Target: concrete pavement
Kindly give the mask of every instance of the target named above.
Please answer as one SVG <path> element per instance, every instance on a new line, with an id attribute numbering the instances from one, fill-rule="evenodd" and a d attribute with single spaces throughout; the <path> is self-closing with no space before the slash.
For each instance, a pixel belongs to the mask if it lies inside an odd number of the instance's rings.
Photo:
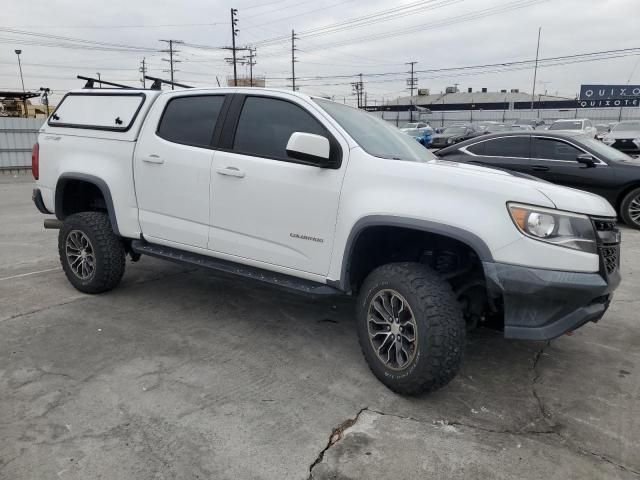
<path id="1" fill-rule="evenodd" d="M 494 332 L 479 330 L 470 336 L 463 372 L 445 389 L 422 398 L 403 398 L 387 390 L 370 373 L 360 353 L 352 319 L 353 305 L 348 300 L 314 301 L 257 285 L 147 258 L 128 266 L 122 286 L 106 295 L 89 296 L 78 293 L 67 282 L 57 260 L 56 232 L 42 230 L 42 218 L 30 201 L 31 185 L 24 179 L 0 178 L 0 479 L 202 479 L 409 478 L 640 478 L 640 339 L 639 310 L 640 232 L 624 229 L 623 283 L 606 317 L 550 344 L 507 341 Z"/>

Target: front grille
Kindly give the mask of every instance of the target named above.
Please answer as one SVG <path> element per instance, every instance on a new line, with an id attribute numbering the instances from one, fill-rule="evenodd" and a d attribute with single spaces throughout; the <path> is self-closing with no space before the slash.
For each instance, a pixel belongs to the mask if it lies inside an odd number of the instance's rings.
<path id="1" fill-rule="evenodd" d="M 640 151 L 640 148 L 630 139 L 617 139 L 611 146 L 616 149 L 623 151 L 633 152 Z"/>
<path id="2" fill-rule="evenodd" d="M 607 274 L 610 275 L 616 271 L 619 267 L 620 262 L 619 253 L 619 246 L 613 246 L 609 247 L 599 247 L 599 252 L 603 262 L 604 268 Z"/>
<path id="3" fill-rule="evenodd" d="M 618 270 L 620 265 L 620 233 L 616 223 L 615 219 L 603 218 L 593 218 L 592 221 L 598 237 L 598 251 L 601 259 L 602 267 L 607 276 L 612 274 Z"/>

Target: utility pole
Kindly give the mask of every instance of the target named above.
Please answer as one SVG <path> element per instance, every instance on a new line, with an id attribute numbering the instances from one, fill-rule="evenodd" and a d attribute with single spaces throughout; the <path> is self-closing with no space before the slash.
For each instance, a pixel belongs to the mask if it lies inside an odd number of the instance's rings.
<path id="1" fill-rule="evenodd" d="M 237 70 L 236 47 L 236 37 L 238 33 L 238 29 L 236 28 L 237 24 L 237 16 L 238 10 L 233 8 L 230 9 L 231 17 L 232 39 L 232 55 L 234 78 L 234 86 L 237 86 Z"/>
<path id="2" fill-rule="evenodd" d="M 145 88 L 146 90 L 146 80 L 145 78 L 147 70 L 146 65 L 146 58 L 143 58 L 142 63 L 141 61 L 141 66 L 139 69 L 139 73 L 140 71 L 142 75 L 141 82 L 144 90 Z"/>
<path id="3" fill-rule="evenodd" d="M 41 96 L 41 101 L 46 107 L 47 112 L 47 116 L 48 118 L 50 112 L 49 105 L 49 95 L 51 91 L 50 88 L 48 88 L 40 87 L 40 91 L 43 92 Z"/>
<path id="4" fill-rule="evenodd" d="M 250 86 L 252 87 L 254 86 L 253 77 L 253 67 L 256 63 L 255 58 L 257 56 L 256 49 L 254 48 L 249 48 L 249 54 L 248 61 L 250 76 Z"/>
<path id="5" fill-rule="evenodd" d="M 296 52 L 295 44 L 296 36 L 294 31 L 292 28 L 291 37 L 291 57 L 292 79 L 292 90 L 296 92 L 295 64 L 297 60 L 295 56 L 295 50 Z"/>
<path id="6" fill-rule="evenodd" d="M 414 74 L 414 66 L 418 62 L 414 61 L 412 62 L 408 62 L 405 64 L 410 65 L 410 72 L 406 72 L 410 74 L 410 76 L 407 80 L 407 85 L 410 92 L 410 122 L 414 121 L 413 120 L 413 101 L 414 91 L 417 85 L 417 79 Z"/>
<path id="7" fill-rule="evenodd" d="M 539 27 L 538 34 L 537 46 L 534 73 L 532 90 L 531 105 L 531 110 L 533 111 L 534 106 L 535 92 L 537 72 L 539 55 L 540 40 L 541 34 L 541 27 Z"/>
<path id="8" fill-rule="evenodd" d="M 363 75 L 361 72 L 359 75 L 359 81 L 355 82 L 352 83 L 353 91 L 356 95 L 357 99 L 357 107 L 360 108 L 363 106 L 362 103 L 364 88 L 363 80 Z"/>
<path id="9" fill-rule="evenodd" d="M 174 80 L 174 73 L 179 70 L 174 68 L 175 63 L 180 63 L 180 60 L 175 59 L 174 56 L 180 51 L 174 50 L 174 45 L 177 44 L 184 43 L 179 40 L 175 40 L 169 39 L 171 40 L 160 40 L 163 42 L 167 43 L 169 47 L 168 50 L 161 50 L 165 53 L 169 53 L 169 59 L 162 58 L 162 62 L 163 61 L 169 62 L 170 66 L 170 70 L 162 70 L 165 72 L 170 72 L 170 79 L 173 84 Z M 174 90 L 174 85 L 172 84 L 170 89 Z"/>

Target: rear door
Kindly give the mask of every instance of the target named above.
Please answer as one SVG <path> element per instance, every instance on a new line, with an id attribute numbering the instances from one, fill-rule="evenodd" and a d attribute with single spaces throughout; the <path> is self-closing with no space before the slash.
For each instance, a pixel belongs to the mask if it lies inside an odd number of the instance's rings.
<path id="1" fill-rule="evenodd" d="M 225 148 L 215 153 L 212 169 L 212 203 L 210 241 L 209 249 L 235 257 L 236 261 L 253 261 L 324 276 L 328 271 L 337 215 L 340 192 L 346 166 L 348 147 L 345 141 L 329 124 L 325 127 L 320 119 L 320 108 L 285 93 L 269 95 L 237 95 L 234 99 L 222 137 Z M 324 136 L 330 139 L 332 156 L 340 162 L 338 168 L 323 168 L 310 162 L 302 162 L 289 157 L 286 151 L 287 142 L 294 132 L 305 132 Z"/>
<path id="2" fill-rule="evenodd" d="M 160 97 L 149 115 L 137 144 L 134 161 L 134 174 L 140 221 L 143 234 L 148 240 L 169 241 L 177 246 L 184 245 L 207 248 L 210 214 L 210 174 L 213 157 L 212 140 L 225 103 L 225 95 L 181 94 L 176 96 L 170 95 Z"/>
<path id="3" fill-rule="evenodd" d="M 603 161 L 595 158 L 596 166 L 589 168 L 576 160 L 579 155 L 588 153 L 577 145 L 558 138 L 539 136 L 533 136 L 532 141 L 532 174 L 554 183 L 596 193 L 607 197 L 615 180 L 612 169 Z"/>
<path id="4" fill-rule="evenodd" d="M 485 140 L 481 140 L 477 143 L 462 148 L 461 150 L 472 158 L 468 157 L 464 160 L 470 163 L 493 166 L 509 170 L 519 171 L 525 173 L 530 173 L 530 136 L 526 135 L 518 135 L 493 138 Z"/>

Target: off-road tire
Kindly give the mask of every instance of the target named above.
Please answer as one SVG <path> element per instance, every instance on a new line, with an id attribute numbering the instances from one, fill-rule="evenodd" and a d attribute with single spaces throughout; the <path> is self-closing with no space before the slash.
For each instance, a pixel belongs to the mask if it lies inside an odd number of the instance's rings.
<path id="1" fill-rule="evenodd" d="M 359 293 L 357 311 L 357 329 L 361 348 L 365 358 L 373 374 L 392 391 L 406 395 L 415 395 L 434 391 L 444 386 L 454 378 L 460 369 L 463 360 L 466 328 L 461 308 L 449 284 L 428 267 L 418 263 L 392 263 L 377 268 L 366 278 Z M 408 302 L 417 326 L 417 338 L 414 358 L 401 370 L 388 368 L 377 355 L 369 338 L 368 321 L 370 303 L 382 290 L 392 290 L 399 293 Z"/>
<path id="2" fill-rule="evenodd" d="M 122 240 L 114 232 L 108 217 L 104 212 L 81 212 L 69 216 L 64 220 L 63 225 L 59 232 L 58 247 L 61 264 L 66 275 L 71 284 L 78 290 L 85 293 L 94 294 L 105 292 L 114 289 L 120 282 L 125 270 L 125 250 Z M 91 243 L 95 257 L 95 265 L 93 274 L 90 278 L 84 279 L 80 278 L 73 270 L 66 254 L 66 244 L 68 236 L 73 231 L 78 231 L 87 236 Z"/>
<path id="3" fill-rule="evenodd" d="M 623 199 L 620 205 L 620 215 L 624 222 L 631 228 L 640 229 L 640 221 L 634 221 L 630 214 L 629 209 L 632 202 L 640 196 L 640 188 L 636 188 L 627 194 Z"/>

